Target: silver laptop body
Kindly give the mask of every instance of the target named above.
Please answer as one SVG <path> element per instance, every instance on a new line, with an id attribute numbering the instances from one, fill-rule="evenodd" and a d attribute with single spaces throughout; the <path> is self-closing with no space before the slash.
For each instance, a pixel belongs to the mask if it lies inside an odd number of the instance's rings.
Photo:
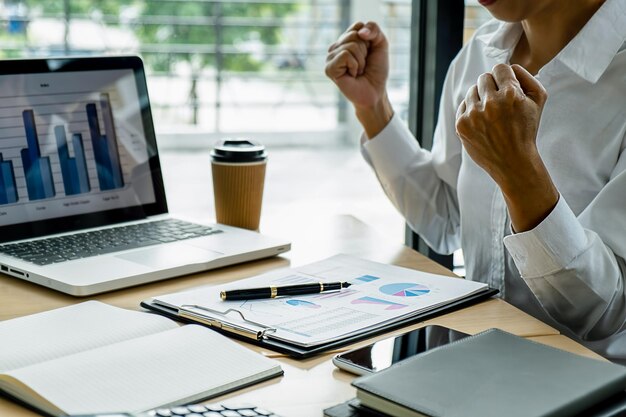
<path id="1" fill-rule="evenodd" d="M 271 256 L 288 251 L 291 243 L 254 232 L 223 225 L 202 225 L 182 223 L 169 217 L 143 67 L 139 57 L 102 57 L 98 58 L 68 58 L 3 61 L 0 67 L 0 211 L 0 272 L 76 296 L 85 296 Z M 65 240 L 112 233 L 109 229 L 156 230 L 158 225 L 172 225 L 193 231 L 185 234 L 176 231 L 177 241 L 167 235 L 157 243 L 153 238 L 146 238 L 140 243 L 129 241 L 110 252 L 84 244 L 84 251 L 70 250 L 57 250 L 55 256 L 28 252 L 28 247 L 47 248 L 50 241 L 62 249 Z"/>

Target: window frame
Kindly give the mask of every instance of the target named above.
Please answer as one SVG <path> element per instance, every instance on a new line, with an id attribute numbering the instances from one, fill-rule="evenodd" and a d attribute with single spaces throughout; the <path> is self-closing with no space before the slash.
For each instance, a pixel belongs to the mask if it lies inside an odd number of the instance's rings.
<path id="1" fill-rule="evenodd" d="M 439 105 L 443 84 L 449 65 L 461 48 L 463 43 L 465 4 L 464 0 L 433 1 L 429 0 L 412 0 L 412 22 L 410 66 L 409 128 L 424 149 L 431 150 L 434 132 L 437 121 Z M 405 244 L 429 257 L 449 269 L 453 269 L 453 256 L 440 254 L 434 251 L 407 225 L 405 229 Z"/>

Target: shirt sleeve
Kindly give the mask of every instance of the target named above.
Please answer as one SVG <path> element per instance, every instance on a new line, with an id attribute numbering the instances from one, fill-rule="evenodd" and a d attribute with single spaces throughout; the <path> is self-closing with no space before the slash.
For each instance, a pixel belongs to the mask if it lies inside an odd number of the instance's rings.
<path id="1" fill-rule="evenodd" d="M 587 207 L 576 217 L 562 196 L 552 212 L 533 230 L 504 237 L 504 243 L 522 277 L 544 309 L 556 320 L 565 325 L 585 340 L 596 340 L 608 337 L 626 328 L 626 297 L 624 283 L 626 268 L 626 153 L 622 152 L 621 158 L 610 180 Z"/>
<path id="2" fill-rule="evenodd" d="M 422 149 L 415 138 L 403 122 L 395 114 L 387 126 L 375 137 L 369 140 L 363 135 L 361 139 L 362 146 L 361 151 L 366 161 L 373 167 L 384 191 L 394 205 L 404 217 L 411 228 L 417 233 L 438 253 L 451 253 L 460 247 L 460 217 L 456 186 L 461 160 L 461 145 L 455 130 L 455 116 L 458 105 L 454 92 L 454 63 L 448 72 L 443 89 L 438 121 L 434 136 L 432 152 Z"/>

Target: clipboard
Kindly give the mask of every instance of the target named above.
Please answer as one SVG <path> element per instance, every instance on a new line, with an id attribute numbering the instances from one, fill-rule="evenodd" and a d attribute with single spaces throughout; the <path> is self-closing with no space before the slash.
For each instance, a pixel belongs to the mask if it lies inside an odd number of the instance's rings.
<path id="1" fill-rule="evenodd" d="M 497 289 L 487 287 L 485 290 L 407 318 L 398 320 L 381 328 L 367 329 L 360 333 L 327 343 L 305 347 L 270 338 L 274 329 L 246 319 L 245 315 L 237 310 L 229 309 L 224 313 L 204 307 L 195 305 L 185 305 L 178 309 L 172 308 L 156 303 L 152 299 L 143 301 L 139 304 L 146 309 L 184 323 L 201 324 L 230 337 L 270 349 L 297 359 L 304 359 L 331 350 L 412 324 L 467 307 L 490 298 L 498 293 Z"/>

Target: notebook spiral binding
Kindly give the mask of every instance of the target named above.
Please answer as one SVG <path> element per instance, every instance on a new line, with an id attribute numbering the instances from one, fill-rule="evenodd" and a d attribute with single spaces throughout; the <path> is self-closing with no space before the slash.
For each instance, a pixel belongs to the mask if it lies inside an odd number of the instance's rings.
<path id="1" fill-rule="evenodd" d="M 188 319 L 194 321 L 229 332 L 253 339 L 258 341 L 266 338 L 268 333 L 274 333 L 276 329 L 251 320 L 246 319 L 243 313 L 238 310 L 230 308 L 225 311 L 220 311 L 197 305 L 181 305 L 177 313 L 179 317 Z M 252 329 L 228 320 L 227 314 L 236 313 L 244 323 L 251 324 L 259 329 Z M 199 310 L 211 314 L 209 315 L 197 311 Z M 216 315 L 222 317 L 221 319 L 214 317 Z"/>

